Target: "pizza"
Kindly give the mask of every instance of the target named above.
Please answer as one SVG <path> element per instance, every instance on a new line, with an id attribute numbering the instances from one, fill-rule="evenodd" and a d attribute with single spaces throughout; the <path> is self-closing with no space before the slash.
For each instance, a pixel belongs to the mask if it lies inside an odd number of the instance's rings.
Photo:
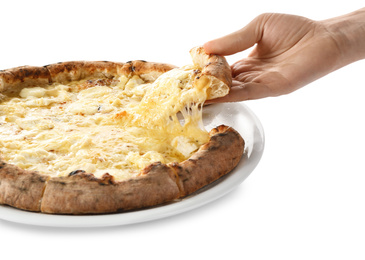
<path id="1" fill-rule="evenodd" d="M 192 64 L 180 67 L 162 63 L 155 63 L 138 60 L 124 63 L 103 61 L 73 61 L 47 65 L 42 67 L 24 66 L 0 71 L 0 204 L 30 211 L 55 214 L 98 214 L 122 212 L 161 205 L 184 198 L 232 171 L 241 159 L 244 151 L 245 142 L 238 132 L 229 126 L 221 125 L 208 131 L 203 127 L 202 112 L 205 100 L 228 95 L 232 81 L 230 68 L 224 57 L 206 54 L 201 46 L 190 50 Z"/>

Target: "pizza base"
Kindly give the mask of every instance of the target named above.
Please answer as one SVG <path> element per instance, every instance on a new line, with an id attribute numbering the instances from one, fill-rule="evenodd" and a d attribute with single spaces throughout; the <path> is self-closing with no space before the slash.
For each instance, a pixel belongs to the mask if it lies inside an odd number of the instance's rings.
<path id="1" fill-rule="evenodd" d="M 179 199 L 188 195 L 213 182 L 233 170 L 240 160 L 244 151 L 245 143 L 239 133 L 230 127 L 222 125 L 211 130 L 209 141 L 203 145 L 188 159 L 182 162 L 165 164 L 158 162 L 152 164 L 143 169 L 138 176 L 125 180 L 117 181 L 107 173 L 100 178 L 95 177 L 92 173 L 87 173 L 81 170 L 72 172 L 66 177 L 51 177 L 35 171 L 28 171 L 0 160 L 0 203 L 29 211 L 57 214 L 98 214 L 120 212 L 154 206 Z M 137 75 L 147 82 L 152 82 L 164 73 L 176 67 L 168 64 L 134 61 L 123 63 L 100 61 L 96 62 L 84 61 L 55 63 L 42 67 L 24 66 L 0 72 L 0 95 L 17 96 L 24 87 L 48 85 L 55 82 L 62 83 L 91 78 L 113 79 L 121 75 L 132 76 Z M 208 99 L 219 97 L 227 94 L 232 80 L 229 66 L 223 57 L 202 53 L 202 48 L 195 48 L 190 51 L 194 62 L 201 63 L 202 73 L 194 80 L 197 85 L 210 83 L 212 87 L 208 95 Z"/>

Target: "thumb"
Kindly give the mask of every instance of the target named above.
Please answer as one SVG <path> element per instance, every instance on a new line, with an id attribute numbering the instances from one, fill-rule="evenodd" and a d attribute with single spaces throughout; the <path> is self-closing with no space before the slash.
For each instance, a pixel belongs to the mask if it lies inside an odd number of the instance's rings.
<path id="1" fill-rule="evenodd" d="M 264 25 L 263 18 L 262 16 L 258 16 L 258 17 L 251 21 L 248 25 L 241 29 L 228 35 L 222 37 L 211 41 L 206 42 L 203 46 L 206 53 L 211 54 L 226 55 L 230 55 L 247 49 L 251 47 L 261 39 Z"/>

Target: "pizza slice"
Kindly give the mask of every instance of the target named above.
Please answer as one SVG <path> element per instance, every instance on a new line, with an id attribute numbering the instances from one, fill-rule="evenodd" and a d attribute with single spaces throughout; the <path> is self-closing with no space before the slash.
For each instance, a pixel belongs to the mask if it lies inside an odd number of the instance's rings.
<path id="1" fill-rule="evenodd" d="M 39 67 L 26 66 L 0 71 L 0 203 L 31 211 L 58 214 L 93 214 L 119 212 L 154 206 L 184 197 L 211 183 L 231 171 L 241 159 L 245 143 L 240 134 L 230 127 L 221 125 L 207 133 L 202 124 L 202 111 L 205 100 L 220 97 L 228 94 L 232 79 L 229 66 L 223 56 L 207 55 L 200 46 L 190 50 L 193 63 L 179 68 L 168 64 L 137 61 L 122 63 L 100 61 L 96 62 L 79 61 L 75 62 L 65 62 Z"/>

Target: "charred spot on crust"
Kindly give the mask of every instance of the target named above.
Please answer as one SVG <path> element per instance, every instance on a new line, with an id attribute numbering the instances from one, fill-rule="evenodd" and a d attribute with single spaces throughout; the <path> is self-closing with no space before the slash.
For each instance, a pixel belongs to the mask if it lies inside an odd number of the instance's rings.
<path id="1" fill-rule="evenodd" d="M 138 176 L 141 176 L 149 173 L 153 168 L 158 167 L 162 165 L 164 165 L 159 161 L 152 163 L 148 165 L 143 169 L 141 171 Z"/>
<path id="2" fill-rule="evenodd" d="M 0 169 L 2 169 L 6 164 L 7 163 L 4 162 L 0 163 Z"/>
<path id="3" fill-rule="evenodd" d="M 126 64 L 130 64 L 131 65 L 128 69 L 132 72 L 136 71 L 135 70 L 135 66 L 133 66 L 133 61 L 127 61 Z"/>
<path id="4" fill-rule="evenodd" d="M 204 66 L 207 67 L 213 63 L 211 62 L 209 62 Z"/>
<path id="5" fill-rule="evenodd" d="M 83 170 L 76 170 L 71 172 L 67 175 L 70 176 L 71 176 L 81 173 L 85 173 L 85 171 Z"/>
<path id="6" fill-rule="evenodd" d="M 35 176 L 34 178 L 30 178 L 29 181 L 29 182 L 33 184 L 33 183 L 44 182 L 43 178 L 41 177 L 39 177 Z"/>
<path id="7" fill-rule="evenodd" d="M 114 177 L 108 173 L 106 173 L 101 177 L 102 178 L 98 180 L 99 185 L 103 186 L 104 185 L 108 185 L 115 184 Z"/>
<path id="8" fill-rule="evenodd" d="M 38 181 L 42 182 L 46 182 L 47 178 L 46 180 L 46 177 L 43 176 L 39 176 L 38 179 Z"/>
<path id="9" fill-rule="evenodd" d="M 171 164 L 172 168 L 182 169 L 182 167 L 179 163 L 175 162 L 174 162 Z"/>
<path id="10" fill-rule="evenodd" d="M 26 192 L 28 189 L 25 187 L 20 187 L 17 189 L 21 192 Z"/>

